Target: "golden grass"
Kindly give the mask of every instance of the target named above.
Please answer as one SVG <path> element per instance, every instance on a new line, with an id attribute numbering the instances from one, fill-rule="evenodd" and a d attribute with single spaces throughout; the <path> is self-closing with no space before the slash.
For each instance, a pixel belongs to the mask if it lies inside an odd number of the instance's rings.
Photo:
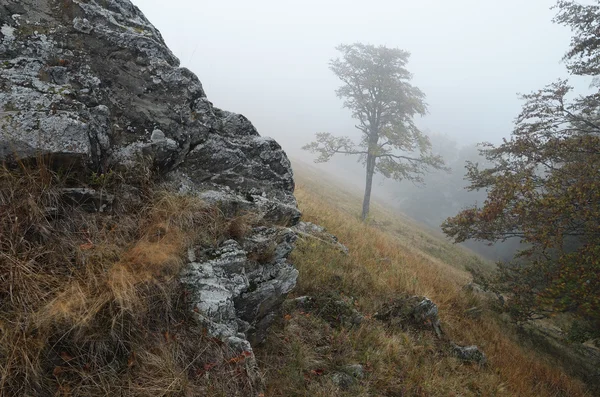
<path id="1" fill-rule="evenodd" d="M 0 345 L 0 396 L 191 396 L 202 395 L 245 396 L 254 389 L 253 380 L 247 376 L 243 363 L 232 365 L 230 359 L 236 356 L 220 343 L 207 337 L 192 315 L 185 291 L 177 279 L 190 246 L 216 246 L 227 238 L 239 238 L 249 227 L 245 222 L 249 215 L 228 219 L 216 208 L 207 206 L 197 198 L 169 194 L 154 190 L 150 182 L 136 175 L 111 187 L 116 195 L 124 182 L 138 188 L 141 199 L 137 205 L 122 206 L 112 214 L 87 214 L 65 202 L 59 190 L 67 181 L 41 163 L 31 168 L 24 165 L 19 169 L 0 168 Z"/>
<path id="2" fill-rule="evenodd" d="M 589 396 L 582 383 L 566 375 L 543 356 L 520 346 L 509 325 L 500 321 L 497 314 L 486 309 L 481 318 L 473 319 L 465 315 L 465 310 L 475 306 L 486 307 L 484 302 L 461 288 L 471 280 L 462 263 L 491 266 L 458 247 L 448 247 L 447 243 L 428 236 L 404 217 L 395 215 L 384 208 L 375 206 L 369 225 L 359 222 L 360 196 L 334 190 L 330 181 L 321 182 L 312 174 L 307 175 L 296 170 L 298 188 L 296 194 L 305 220 L 323 225 L 351 250 L 348 256 L 329 246 L 312 239 L 301 240 L 291 259 L 300 271 L 299 284 L 293 295 L 325 296 L 332 293 L 350 298 L 367 318 L 358 328 L 334 327 L 317 316 L 296 311 L 289 312 L 258 355 L 267 372 L 267 396 Z M 392 329 L 371 318 L 378 307 L 402 293 L 425 295 L 438 304 L 443 328 L 452 341 L 465 345 L 476 344 L 487 354 L 489 364 L 481 368 L 458 361 L 432 333 Z M 342 390 L 331 381 L 331 374 L 346 365 L 360 363 L 367 368 L 367 377 L 350 390 Z M 439 246 L 440 251 L 452 252 L 450 263 L 422 250 L 426 244 Z"/>
<path id="3" fill-rule="evenodd" d="M 219 210 L 189 196 L 178 196 L 156 191 L 146 176 L 120 179 L 108 188 L 118 196 L 121 183 L 133 184 L 141 198 L 140 203 L 118 207 L 113 214 L 86 214 L 62 201 L 59 188 L 69 182 L 42 165 L 16 170 L 0 169 L 0 396 L 140 396 L 252 396 L 257 387 L 249 377 L 244 362 L 217 341 L 207 337 L 190 312 L 185 291 L 177 280 L 188 246 L 217 246 L 227 238 L 242 238 L 258 220 L 248 213 L 228 220 Z M 301 240 L 291 258 L 301 271 L 296 295 L 335 296 L 352 304 L 367 317 L 361 325 L 353 328 L 329 322 L 315 314 L 292 311 L 280 319 L 264 347 L 257 350 L 267 384 L 267 396 L 586 396 L 584 386 L 550 365 L 545 358 L 518 345 L 507 326 L 488 310 L 477 320 L 464 315 L 466 309 L 486 304 L 460 288 L 470 279 L 464 265 L 490 266 L 475 256 L 433 237 L 406 218 L 375 205 L 370 225 L 358 221 L 360 199 L 301 176 L 297 195 L 306 220 L 324 225 L 351 249 L 348 256 L 315 239 Z M 425 295 L 437 302 L 445 331 L 458 344 L 478 344 L 488 355 L 489 365 L 482 368 L 461 363 L 431 333 L 392 329 L 371 318 L 379 306 L 402 293 Z M 353 363 L 363 363 L 367 376 L 350 390 L 342 390 L 330 379 L 333 372 Z"/>

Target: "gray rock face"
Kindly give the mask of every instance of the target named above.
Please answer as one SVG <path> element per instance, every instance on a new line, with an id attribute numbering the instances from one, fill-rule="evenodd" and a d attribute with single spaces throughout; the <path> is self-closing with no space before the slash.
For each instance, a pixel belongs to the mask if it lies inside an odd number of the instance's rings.
<path id="1" fill-rule="evenodd" d="M 287 293 L 295 286 L 298 272 L 292 265 L 287 262 L 287 257 L 292 250 L 296 236 L 289 228 L 275 228 L 257 227 L 240 242 L 232 240 L 225 241 L 219 249 L 191 250 L 188 254 L 190 263 L 182 276 L 182 281 L 187 285 L 198 317 L 214 336 L 237 343 L 235 338 L 248 339 L 254 344 L 262 342 L 266 336 L 266 332 Z M 249 346 L 245 346 L 245 350 L 249 350 Z"/>
<path id="2" fill-rule="evenodd" d="M 129 0 L 64 0 L 3 0 L 0 6 L 0 162 L 42 154 L 81 157 L 96 170 L 102 171 L 119 164 L 134 162 L 139 156 L 150 157 L 159 170 L 172 180 L 196 190 L 220 190 L 226 185 L 252 203 L 256 195 L 269 202 L 272 218 L 292 225 L 299 217 L 293 193 L 294 185 L 290 163 L 281 148 L 274 140 L 262 137 L 244 116 L 217 109 L 208 100 L 198 78 L 189 70 L 179 67 L 179 61 L 166 46 L 160 34 Z"/>
<path id="3" fill-rule="evenodd" d="M 207 98 L 200 81 L 191 71 L 179 67 L 179 61 L 167 47 L 160 34 L 136 7 L 128 0 L 1 0 L 0 5 L 0 161 L 9 163 L 42 155 L 61 160 L 60 164 L 82 164 L 99 173 L 124 164 L 133 164 L 142 157 L 149 159 L 162 178 L 165 187 L 177 192 L 198 195 L 230 215 L 250 211 L 278 226 L 255 228 L 250 235 L 238 241 L 228 240 L 215 250 L 190 250 L 190 264 L 181 278 L 189 287 L 195 312 L 212 334 L 222 338 L 240 350 L 252 351 L 249 342 L 261 342 L 279 304 L 296 283 L 297 271 L 286 261 L 297 235 L 286 227 L 296 224 L 300 215 L 293 193 L 294 183 L 290 162 L 276 141 L 261 136 L 244 116 L 215 108 Z M 106 211 L 113 198 L 99 197 L 96 191 L 76 187 L 67 193 L 76 203 L 83 202 Z"/>

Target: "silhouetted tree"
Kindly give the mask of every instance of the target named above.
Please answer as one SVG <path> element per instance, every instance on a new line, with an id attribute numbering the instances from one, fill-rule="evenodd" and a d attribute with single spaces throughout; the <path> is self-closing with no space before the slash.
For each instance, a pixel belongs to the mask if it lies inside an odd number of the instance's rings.
<path id="1" fill-rule="evenodd" d="M 468 176 L 472 189 L 488 189 L 488 196 L 483 206 L 468 208 L 443 223 L 443 230 L 457 242 L 472 239 L 495 241 L 517 236 L 532 247 L 520 253 L 521 262 L 500 268 L 502 285 L 513 292 L 521 313 L 526 315 L 543 310 L 556 310 L 575 311 L 600 324 L 600 93 L 596 84 L 592 94 L 568 100 L 571 88 L 564 79 L 535 92 L 524 96 L 525 104 L 518 118 L 511 138 L 499 146 L 487 145 L 483 153 L 494 166 L 482 170 L 473 163 L 468 166 Z M 569 1 L 558 1 L 559 12 L 554 21 L 571 27 L 574 33 L 570 49 L 564 58 L 571 74 L 598 76 L 600 69 L 600 5 L 582 5 Z"/>
<path id="2" fill-rule="evenodd" d="M 344 106 L 352 111 L 352 116 L 359 121 L 356 126 L 362 133 L 362 140 L 357 145 L 349 137 L 335 137 L 328 133 L 316 133 L 316 140 L 302 148 L 320 154 L 315 162 L 327 162 L 334 154 L 359 155 L 366 168 L 366 182 L 361 219 L 365 220 L 369 212 L 373 175 L 378 172 L 389 178 L 399 180 L 406 179 L 418 182 L 422 181 L 422 176 L 430 167 L 439 169 L 443 167 L 444 163 L 441 157 L 431 154 L 431 146 L 429 140 L 415 125 L 413 119 L 417 115 L 424 115 L 426 111 L 425 96 L 420 90 L 409 83 L 412 76 L 405 67 L 410 54 L 403 50 L 357 43 L 350 45 L 341 45 L 337 47 L 343 57 L 330 61 L 330 68 L 344 84 L 335 93 L 344 100 Z"/>

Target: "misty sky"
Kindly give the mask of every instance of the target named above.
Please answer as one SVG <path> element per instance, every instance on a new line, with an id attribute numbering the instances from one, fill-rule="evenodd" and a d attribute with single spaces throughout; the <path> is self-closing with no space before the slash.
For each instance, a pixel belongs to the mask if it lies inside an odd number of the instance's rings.
<path id="1" fill-rule="evenodd" d="M 402 48 L 412 53 L 408 68 L 414 75 L 413 83 L 426 93 L 430 114 L 418 122 L 422 128 L 452 136 L 462 144 L 486 140 L 497 141 L 510 134 L 513 120 L 521 107 L 517 94 L 537 89 L 567 74 L 560 61 L 569 44 L 570 33 L 567 28 L 552 24 L 554 0 L 394 0 L 351 1 L 347 0 L 311 0 L 293 1 L 271 0 L 228 0 L 210 1 L 188 0 L 133 0 L 163 35 L 167 43 L 185 66 L 198 75 L 211 101 L 218 107 L 246 115 L 255 124 L 261 135 L 274 136 L 291 155 L 320 131 L 356 136 L 355 124 L 334 93 L 340 82 L 328 68 L 328 60 L 337 55 L 337 44 L 358 42 Z"/>

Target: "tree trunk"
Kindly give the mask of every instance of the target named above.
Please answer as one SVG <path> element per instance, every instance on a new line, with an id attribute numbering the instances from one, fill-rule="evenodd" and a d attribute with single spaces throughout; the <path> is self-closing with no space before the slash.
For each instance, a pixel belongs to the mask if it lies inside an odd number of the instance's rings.
<path id="1" fill-rule="evenodd" d="M 366 169 L 366 183 L 364 195 L 362 211 L 361 220 L 365 221 L 368 216 L 370 207 L 370 201 L 372 186 L 372 182 L 374 173 L 376 157 L 372 154 L 370 152 L 367 156 Z"/>

